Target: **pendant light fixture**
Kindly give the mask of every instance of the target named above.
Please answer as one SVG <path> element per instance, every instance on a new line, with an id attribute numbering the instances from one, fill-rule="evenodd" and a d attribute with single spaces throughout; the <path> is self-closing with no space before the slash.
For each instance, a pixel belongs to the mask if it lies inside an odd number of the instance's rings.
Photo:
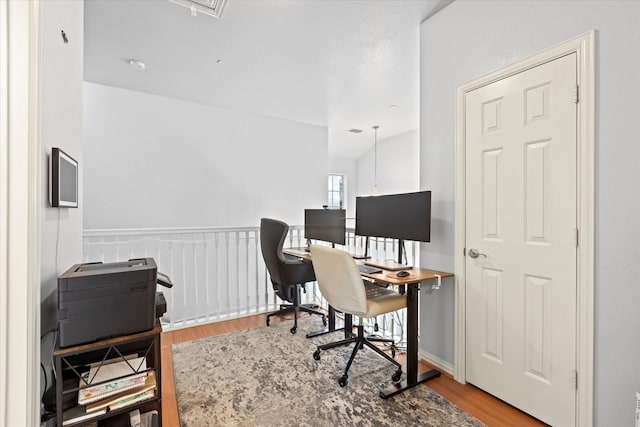
<path id="1" fill-rule="evenodd" d="M 379 190 L 377 182 L 377 131 L 379 127 L 378 125 L 374 125 L 373 127 L 374 131 L 374 178 L 373 195 L 377 195 L 379 194 Z"/>

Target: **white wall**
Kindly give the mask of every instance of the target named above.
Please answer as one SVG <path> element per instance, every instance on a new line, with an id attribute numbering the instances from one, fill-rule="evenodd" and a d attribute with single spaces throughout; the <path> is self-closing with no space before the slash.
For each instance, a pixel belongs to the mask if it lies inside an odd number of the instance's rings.
<path id="1" fill-rule="evenodd" d="M 83 159 L 82 126 L 83 30 L 83 2 L 70 1 L 41 2 L 41 131 L 42 192 L 41 205 L 41 329 L 43 334 L 57 326 L 57 276 L 74 264 L 82 262 L 82 237 L 84 200 L 82 196 L 82 173 L 87 169 Z M 59 147 L 79 162 L 79 208 L 50 208 L 48 200 L 48 158 L 52 147 Z M 46 365 L 50 365 L 52 333 L 42 343 L 41 356 Z M 65 31 L 69 43 L 63 42 L 61 30 Z M 49 385 L 51 385 L 51 372 L 49 372 Z"/>
<path id="2" fill-rule="evenodd" d="M 327 128 L 263 116 L 211 107 L 184 101 L 85 82 L 84 110 L 85 124 L 84 224 L 86 229 L 225 226 L 257 226 L 263 215 L 278 218 L 292 224 L 303 224 L 305 206 L 323 206 L 327 199 Z"/>
<path id="3" fill-rule="evenodd" d="M 377 182 L 380 194 L 390 194 L 416 191 L 420 191 L 420 171 L 419 167 L 420 157 L 419 130 L 417 129 L 396 136 L 377 140 Z M 372 194 L 374 181 L 374 149 L 373 146 L 357 160 L 357 183 L 355 196 Z"/>
<path id="4" fill-rule="evenodd" d="M 433 190 L 440 198 L 439 204 L 434 206 L 432 222 L 436 234 L 423 253 L 430 266 L 448 271 L 453 270 L 454 212 L 455 88 L 476 77 L 531 55 L 550 46 L 592 29 L 597 29 L 596 103 L 596 273 L 595 424 L 602 426 L 633 425 L 635 391 L 640 390 L 640 336 L 633 326 L 640 323 L 640 287 L 637 282 L 640 274 L 637 252 L 640 235 L 637 219 L 640 215 L 640 199 L 634 185 L 640 181 L 640 168 L 633 166 L 640 155 L 638 118 L 640 114 L 637 99 L 640 92 L 640 58 L 638 54 L 640 31 L 640 1 L 560 1 L 548 2 L 524 1 L 457 1 L 423 23 L 421 30 L 421 188 Z M 421 347 L 443 359 L 453 363 L 453 286 L 443 286 L 442 290 L 422 299 Z"/>

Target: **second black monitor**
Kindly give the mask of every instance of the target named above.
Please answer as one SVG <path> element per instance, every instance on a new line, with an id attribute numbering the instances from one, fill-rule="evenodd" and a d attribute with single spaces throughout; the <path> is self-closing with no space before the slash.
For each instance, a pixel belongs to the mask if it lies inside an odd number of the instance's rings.
<path id="1" fill-rule="evenodd" d="M 324 241 L 341 245 L 345 245 L 346 225 L 346 213 L 344 209 L 305 209 L 305 228 L 304 230 L 305 238 L 308 239 Z"/>
<path id="2" fill-rule="evenodd" d="M 364 236 L 392 238 L 413 241 L 430 242 L 431 191 L 360 197 L 356 197 L 356 218 L 355 235 Z"/>

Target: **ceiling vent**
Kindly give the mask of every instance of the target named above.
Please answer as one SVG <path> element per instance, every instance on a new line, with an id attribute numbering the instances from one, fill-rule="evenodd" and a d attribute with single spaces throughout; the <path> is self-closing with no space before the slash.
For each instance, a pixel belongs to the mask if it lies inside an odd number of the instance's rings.
<path id="1" fill-rule="evenodd" d="M 226 0 L 169 0 L 169 1 L 180 5 L 189 8 L 191 11 L 192 16 L 196 16 L 198 12 L 202 13 L 218 18 L 221 16 Z"/>

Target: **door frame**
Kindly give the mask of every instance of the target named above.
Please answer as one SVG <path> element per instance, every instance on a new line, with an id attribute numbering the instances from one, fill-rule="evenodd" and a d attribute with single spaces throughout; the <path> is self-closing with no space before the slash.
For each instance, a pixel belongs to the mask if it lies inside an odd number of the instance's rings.
<path id="1" fill-rule="evenodd" d="M 40 425 L 40 396 L 41 392 L 40 355 L 40 320 L 41 208 L 42 204 L 40 122 L 41 94 L 40 90 L 41 42 L 41 5 L 39 0 L 0 2 L 0 377 L 5 379 L 0 386 L 0 423 L 5 422 L 9 425 Z"/>
<path id="2" fill-rule="evenodd" d="M 577 254 L 577 332 L 576 366 L 577 374 L 576 425 L 593 426 L 594 329 L 595 224 L 595 29 L 553 46 L 515 63 L 479 77 L 458 87 L 457 92 L 455 166 L 455 219 L 454 268 L 456 280 L 455 293 L 455 310 L 454 375 L 455 381 L 466 383 L 466 333 L 465 329 L 466 313 L 465 297 L 466 293 L 465 246 L 466 239 L 465 146 L 465 106 L 466 93 L 571 53 L 577 53 L 577 80 L 579 87 L 579 97 L 577 117 L 577 225 L 579 232 Z"/>

